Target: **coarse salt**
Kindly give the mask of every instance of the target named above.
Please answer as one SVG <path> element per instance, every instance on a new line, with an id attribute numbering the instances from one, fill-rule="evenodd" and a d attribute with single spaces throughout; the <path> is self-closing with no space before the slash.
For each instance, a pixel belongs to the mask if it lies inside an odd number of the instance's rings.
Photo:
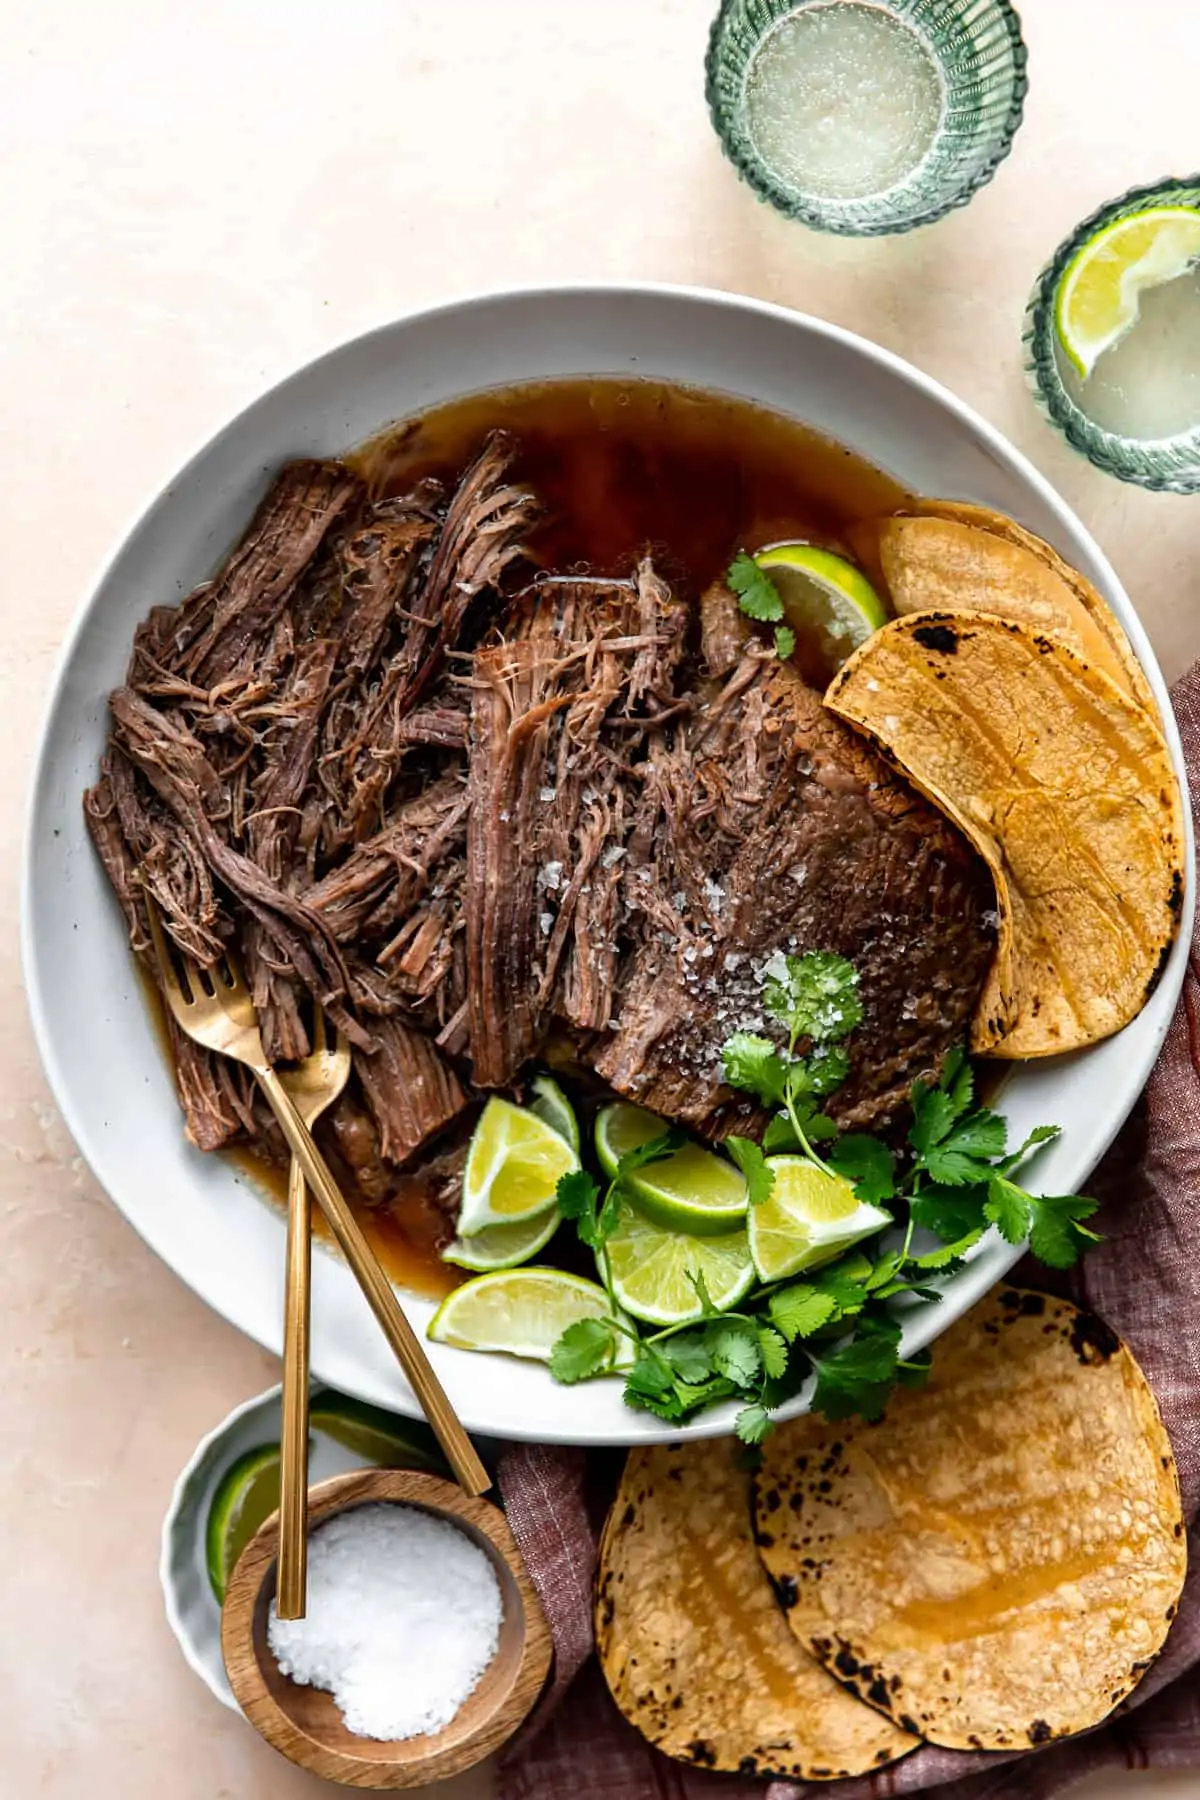
<path id="1" fill-rule="evenodd" d="M 488 1556 L 457 1527 L 413 1507 L 388 1503 L 359 1506 L 334 1517 L 311 1533 L 308 1548 L 307 1615 L 303 1620 L 280 1620 L 272 1602 L 268 1631 L 270 1647 L 282 1672 L 300 1684 L 330 1691 L 352 1733 L 377 1740 L 405 1739 L 444 1728 L 470 1696 L 496 1652 L 503 1612 L 500 1586 Z"/>

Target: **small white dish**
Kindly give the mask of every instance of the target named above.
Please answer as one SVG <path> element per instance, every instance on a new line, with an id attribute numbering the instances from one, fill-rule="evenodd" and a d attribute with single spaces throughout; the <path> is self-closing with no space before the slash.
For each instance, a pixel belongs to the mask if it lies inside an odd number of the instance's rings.
<path id="1" fill-rule="evenodd" d="M 219 1701 L 232 1710 L 239 1711 L 226 1676 L 220 1641 L 221 1608 L 213 1592 L 206 1565 L 205 1538 L 208 1515 L 214 1494 L 225 1473 L 236 1460 L 251 1449 L 279 1442 L 281 1427 L 281 1387 L 277 1384 L 236 1408 L 202 1439 L 177 1481 L 162 1529 L 160 1576 L 167 1618 L 188 1663 Z M 311 1439 L 309 1484 L 356 1469 L 373 1466 L 368 1459 L 316 1432 Z"/>

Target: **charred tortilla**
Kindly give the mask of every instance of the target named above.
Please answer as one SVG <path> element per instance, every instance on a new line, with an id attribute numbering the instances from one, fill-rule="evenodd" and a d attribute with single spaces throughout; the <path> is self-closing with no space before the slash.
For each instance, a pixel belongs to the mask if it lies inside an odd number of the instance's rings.
<path id="1" fill-rule="evenodd" d="M 1122 684 L 1157 720 L 1160 715 L 1152 690 L 1124 631 L 1105 600 L 1089 580 L 1062 558 L 1049 544 L 1005 514 L 972 503 L 918 498 L 906 503 L 905 514 L 932 516 L 968 525 L 1032 553 L 1073 592 L 1081 606 L 1105 636 L 1126 677 Z"/>
<path id="2" fill-rule="evenodd" d="M 1127 664 L 1116 648 L 1104 624 L 1064 576 L 1028 545 L 959 520 L 930 516 L 888 518 L 880 527 L 879 554 L 886 583 L 897 615 L 931 611 L 982 612 L 1017 620 L 1037 631 L 1056 635 L 1140 704 Z"/>
<path id="3" fill-rule="evenodd" d="M 621 1711 L 653 1745 L 677 1760 L 719 1770 L 820 1779 L 862 1773 L 886 1764 L 916 1747 L 916 1740 L 838 1688 L 789 1633 L 758 1559 L 751 1531 L 749 1477 L 740 1466 L 741 1447 L 729 1439 L 632 1450 L 604 1532 L 597 1585 L 596 1642 L 605 1678 Z"/>
<path id="4" fill-rule="evenodd" d="M 988 863 L 995 883 L 999 924 L 996 954 L 971 1029 L 971 1050 L 1006 1058 L 1046 1057 L 1110 1036 L 1135 1016 L 1157 983 L 1176 933 L 1183 899 L 1184 837 L 1179 790 L 1165 741 L 1150 715 L 1060 640 L 988 614 L 925 613 L 891 621 L 858 650 L 831 684 L 825 704 L 874 740 L 909 780 L 956 823 Z"/>
<path id="5" fill-rule="evenodd" d="M 900 1725 L 948 1748 L 1004 1749 L 1034 1745 L 1095 1726 L 1133 1689 L 1164 1643 L 1183 1583 L 1187 1556 L 1172 1450 L 1150 1388 L 1128 1349 L 1104 1323 L 1065 1302 L 1007 1289 L 986 1298 L 937 1342 L 928 1388 L 897 1391 L 881 1424 L 833 1424 L 812 1416 L 786 1423 L 766 1443 L 755 1494 L 759 1549 L 798 1639 L 847 1686 Z"/>

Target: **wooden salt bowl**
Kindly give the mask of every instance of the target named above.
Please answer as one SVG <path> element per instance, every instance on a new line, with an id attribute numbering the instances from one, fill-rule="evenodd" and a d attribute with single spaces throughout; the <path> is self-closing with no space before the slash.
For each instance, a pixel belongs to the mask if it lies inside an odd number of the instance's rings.
<path id="1" fill-rule="evenodd" d="M 552 1643 L 546 1620 L 503 1512 L 485 1500 L 468 1496 L 453 1484 L 426 1474 L 405 1470 L 363 1469 L 330 1479 L 309 1489 L 308 1528 L 345 1509 L 365 1503 L 399 1502 L 420 1508 L 462 1529 L 490 1558 L 501 1586 L 503 1616 L 497 1651 L 479 1683 L 452 1720 L 440 1732 L 385 1742 L 359 1737 L 349 1731 L 330 1693 L 295 1683 L 279 1670 L 267 1640 L 268 1609 L 276 1588 L 278 1514 L 267 1520 L 241 1554 L 228 1585 L 221 1621 L 222 1652 L 233 1693 L 246 1716 L 271 1747 L 318 1776 L 353 1787 L 390 1790 L 424 1786 L 470 1769 L 512 1737 L 538 1698 L 551 1663 Z"/>

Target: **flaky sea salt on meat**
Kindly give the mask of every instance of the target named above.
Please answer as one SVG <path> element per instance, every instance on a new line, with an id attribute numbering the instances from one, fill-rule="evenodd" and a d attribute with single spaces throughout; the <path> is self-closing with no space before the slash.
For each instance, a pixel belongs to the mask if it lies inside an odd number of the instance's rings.
<path id="1" fill-rule="evenodd" d="M 330 1520 L 311 1535 L 308 1548 L 307 1615 L 303 1620 L 279 1620 L 272 1602 L 268 1632 L 270 1647 L 282 1672 L 298 1683 L 330 1691 L 352 1733 L 376 1740 L 404 1739 L 444 1728 L 474 1690 L 496 1651 L 504 1607 L 495 1570 L 485 1553 L 458 1528 L 408 1505 L 379 1504 L 356 1507 Z"/>

